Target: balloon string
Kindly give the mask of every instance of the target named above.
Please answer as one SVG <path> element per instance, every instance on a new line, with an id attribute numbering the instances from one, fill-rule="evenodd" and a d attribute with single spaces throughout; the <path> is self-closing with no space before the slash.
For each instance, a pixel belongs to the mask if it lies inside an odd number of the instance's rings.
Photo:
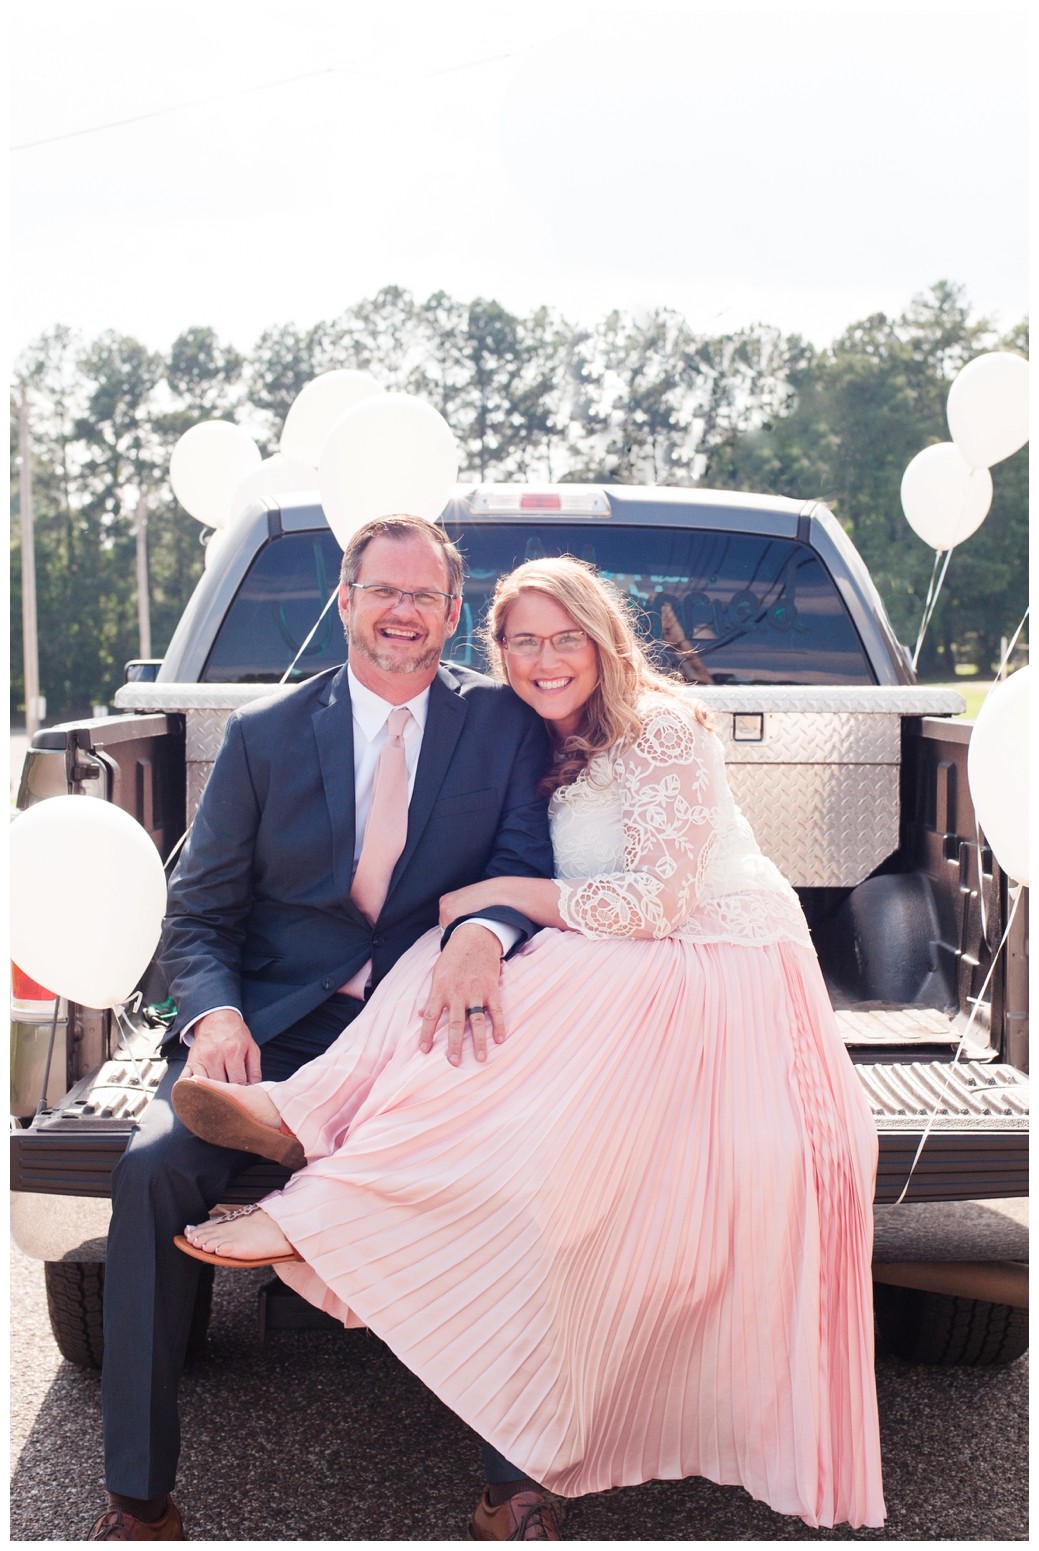
<path id="1" fill-rule="evenodd" d="M 56 1029 L 61 997 L 56 997 L 51 1021 L 42 1087 L 36 1110 L 37 1117 L 43 1114 L 45 1108 L 56 1038 Z"/>
<path id="2" fill-rule="evenodd" d="M 920 1140 L 902 1191 L 895 1201 L 885 1204 L 890 1208 L 902 1204 L 906 1197 L 925 1144 L 932 1130 L 951 1080 L 953 1071 L 959 1061 L 1001 954 L 1006 944 L 1016 916 L 1022 892 L 1022 886 L 1018 885 L 1016 889 L 1012 888 L 1013 904 L 1004 932 L 979 991 L 972 1000 L 973 1004 L 959 1043 L 951 1061 L 944 1085 L 936 1100 Z"/>
<path id="3" fill-rule="evenodd" d="M 916 670 L 924 637 L 945 578 L 952 552 L 951 548 L 944 552 L 944 562 L 942 558 L 943 551 L 935 550 L 935 558 L 922 619 L 912 659 L 912 668 Z M 937 574 L 941 564 L 941 575 Z"/>
<path id="4" fill-rule="evenodd" d="M 281 678 L 278 683 L 284 685 L 316 634 L 323 620 L 337 598 L 339 589 L 338 585 L 332 592 L 314 625 Z"/>
<path id="5" fill-rule="evenodd" d="M 935 593 L 935 580 L 941 560 L 942 551 L 936 550 L 917 639 L 912 658 L 912 665 L 915 671 L 928 621 L 930 617 L 930 610 Z"/>
<path id="6" fill-rule="evenodd" d="M 118 1029 L 122 1036 L 122 1045 L 116 1048 L 115 1055 L 124 1054 L 132 1064 L 140 1086 L 144 1087 L 143 1074 L 133 1049 L 132 1042 L 137 1032 L 129 1020 L 127 1008 L 137 1012 L 143 1000 L 142 992 L 138 991 L 126 1002 L 113 1007 Z"/>
<path id="7" fill-rule="evenodd" d="M 1004 652 L 994 682 L 1000 682 L 1005 675 L 1008 663 L 1030 613 L 1030 604 L 1025 607 L 1024 614 L 1014 634 Z"/>
<path id="8" fill-rule="evenodd" d="M 187 840 L 191 830 L 191 825 L 190 823 L 171 849 L 164 863 L 164 870 L 168 871 L 176 859 L 178 854 Z"/>

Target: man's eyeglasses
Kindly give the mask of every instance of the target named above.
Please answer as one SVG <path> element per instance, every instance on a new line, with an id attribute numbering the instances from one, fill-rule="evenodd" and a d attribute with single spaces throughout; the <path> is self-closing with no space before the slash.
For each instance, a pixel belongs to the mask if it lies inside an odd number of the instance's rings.
<path id="1" fill-rule="evenodd" d="M 405 597 L 412 599 L 415 607 L 422 612 L 444 609 L 458 596 L 430 589 L 414 590 L 401 589 L 387 584 L 350 582 L 350 589 L 358 589 L 369 594 L 374 602 L 384 606 L 394 607 L 401 603 Z"/>
<path id="2" fill-rule="evenodd" d="M 545 641 L 550 642 L 554 651 L 564 656 L 578 653 L 588 645 L 589 638 L 586 632 L 580 629 L 572 629 L 544 637 L 531 634 L 519 634 L 502 638 L 501 643 L 508 654 L 523 658 L 536 658 L 541 652 Z"/>

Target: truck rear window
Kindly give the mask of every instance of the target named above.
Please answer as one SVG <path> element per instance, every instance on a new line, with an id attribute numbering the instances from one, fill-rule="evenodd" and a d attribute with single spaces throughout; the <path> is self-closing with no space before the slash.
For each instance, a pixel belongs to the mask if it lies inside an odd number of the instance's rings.
<path id="1" fill-rule="evenodd" d="M 750 534 L 664 527 L 489 522 L 448 528 L 466 557 L 467 578 L 459 630 L 449 646 L 451 659 L 478 669 L 486 665 L 475 636 L 497 577 L 525 559 L 568 552 L 590 561 L 638 603 L 663 665 L 694 682 L 725 684 L 870 684 L 875 681 L 861 643 L 833 581 L 811 548 L 795 541 Z M 203 676 L 206 682 L 277 682 L 295 658 L 337 582 L 340 550 L 330 531 L 283 534 L 262 548 L 223 622 Z M 294 681 L 344 661 L 345 652 L 340 620 L 333 606 L 288 677 Z"/>

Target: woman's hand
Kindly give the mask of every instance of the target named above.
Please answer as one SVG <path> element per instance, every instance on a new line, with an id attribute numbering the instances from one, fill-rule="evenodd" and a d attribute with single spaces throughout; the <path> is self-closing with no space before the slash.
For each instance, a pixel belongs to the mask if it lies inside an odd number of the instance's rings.
<path id="1" fill-rule="evenodd" d="M 507 879 L 493 879 L 479 882 L 444 894 L 440 900 L 440 926 L 446 928 L 461 917 L 478 913 L 494 905 L 504 905 L 510 902 L 505 896 Z"/>
<path id="2" fill-rule="evenodd" d="M 443 895 L 440 902 L 440 925 L 445 928 L 461 917 L 477 915 L 495 906 L 509 907 L 521 913 L 537 926 L 566 927 L 558 911 L 559 888 L 552 879 L 518 876 L 501 876 L 484 880 Z"/>

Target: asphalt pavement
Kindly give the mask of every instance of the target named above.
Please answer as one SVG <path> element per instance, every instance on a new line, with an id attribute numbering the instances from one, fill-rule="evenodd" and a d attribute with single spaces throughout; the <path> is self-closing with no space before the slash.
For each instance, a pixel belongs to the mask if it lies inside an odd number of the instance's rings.
<path id="1" fill-rule="evenodd" d="M 462 1539 L 480 1486 L 476 1447 L 468 1430 L 411 1376 L 378 1340 L 362 1331 L 278 1331 L 258 1340 L 257 1295 L 270 1273 L 219 1271 L 207 1355 L 187 1370 L 182 1385 L 183 1450 L 177 1493 L 190 1539 L 216 1541 L 446 1541 Z M 889 1520 L 883 1530 L 808 1530 L 800 1521 L 779 1516 L 735 1487 L 722 1488 L 700 1479 L 654 1483 L 578 1500 L 571 1508 L 566 1538 L 587 1541 L 774 1541 L 852 1540 L 1003 1541 L 1027 1539 L 1027 1363 L 1027 1357 L 1000 1368 L 931 1368 L 880 1357 L 877 1372 Z M 41 1265 L 11 1250 L 11 1540 L 81 1540 L 104 1505 L 98 1377 L 63 1362 L 49 1333 Z M 1009 1232 L 1022 1238 L 1026 1202 L 972 1206 L 981 1234 L 995 1244 Z"/>

